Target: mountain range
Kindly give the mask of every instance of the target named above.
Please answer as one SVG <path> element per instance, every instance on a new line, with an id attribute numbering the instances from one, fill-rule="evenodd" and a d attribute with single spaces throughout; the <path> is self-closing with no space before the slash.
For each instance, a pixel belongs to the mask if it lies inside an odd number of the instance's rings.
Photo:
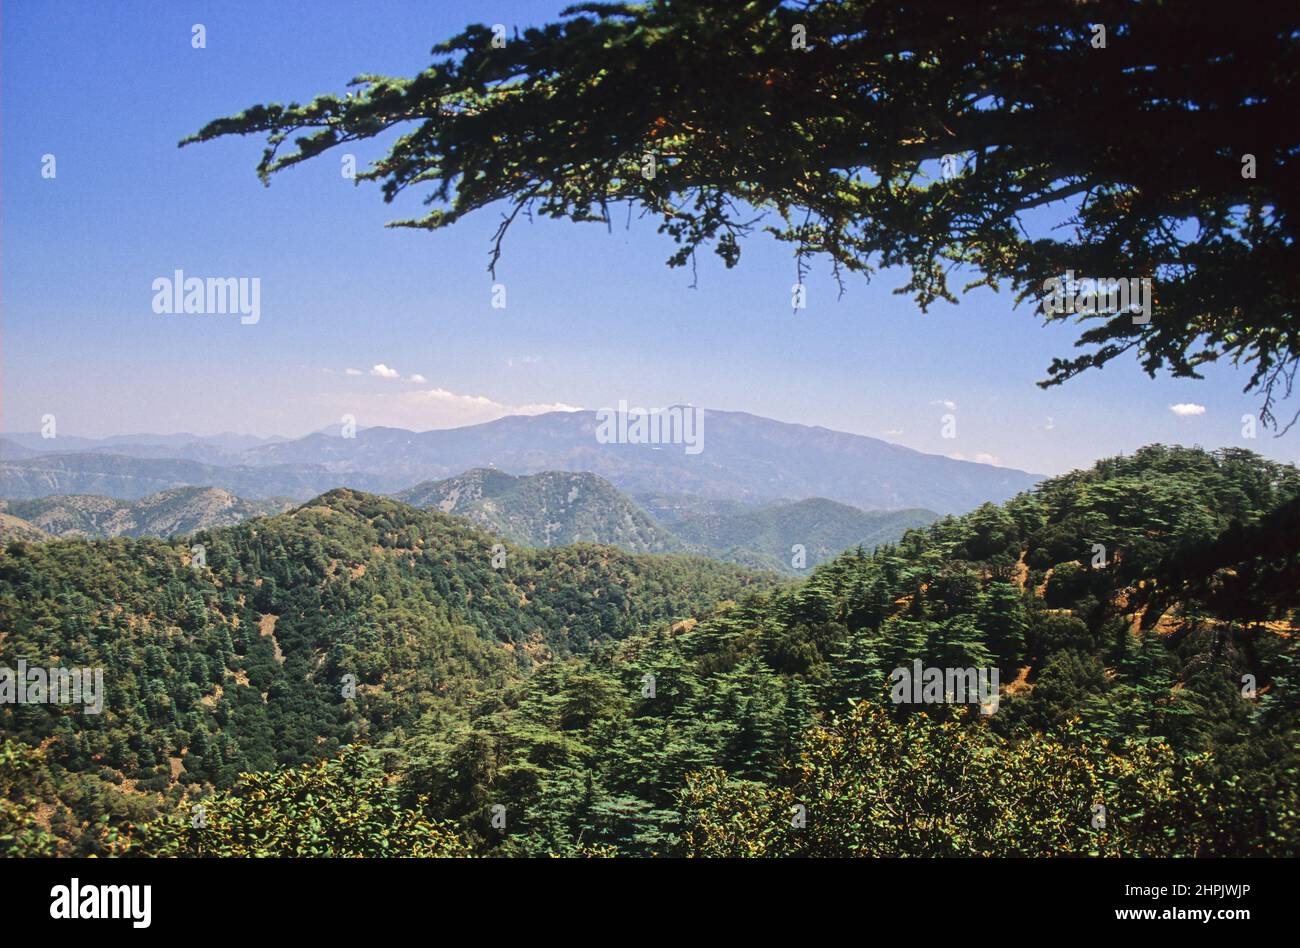
<path id="1" fill-rule="evenodd" d="M 750 506 L 818 497 L 866 510 L 923 508 L 944 514 L 966 511 L 986 502 L 1002 502 L 1042 479 L 1026 472 L 928 454 L 870 437 L 772 420 L 743 412 L 704 411 L 700 453 L 687 453 L 681 444 L 605 444 L 597 439 L 598 412 L 580 411 L 509 417 L 467 427 L 419 432 L 383 427 L 364 428 L 349 437 L 318 432 L 291 441 L 226 435 L 207 438 L 184 436 L 120 436 L 100 441 L 13 433 L 0 440 L 0 496 L 16 499 L 90 493 L 131 500 L 177 486 L 216 486 L 245 498 L 290 497 L 301 501 L 338 486 L 384 493 L 398 492 L 423 481 L 445 479 L 476 468 L 493 468 L 517 476 L 553 471 L 590 472 L 631 496 L 684 496 L 710 502 L 731 501 Z"/>

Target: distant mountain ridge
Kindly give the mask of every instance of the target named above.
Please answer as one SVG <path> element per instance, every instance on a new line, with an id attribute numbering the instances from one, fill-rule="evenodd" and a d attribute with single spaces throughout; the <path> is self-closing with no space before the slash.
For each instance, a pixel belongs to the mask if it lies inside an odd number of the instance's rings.
<path id="1" fill-rule="evenodd" d="M 0 444 L 0 496 L 31 498 L 53 493 L 100 493 L 129 499 L 183 484 L 220 486 L 243 497 L 289 496 L 302 500 L 338 485 L 378 492 L 394 492 L 423 481 L 445 479 L 476 468 L 493 468 L 515 476 L 557 471 L 594 473 L 629 495 L 685 495 L 749 505 L 819 497 L 867 510 L 927 509 L 950 514 L 1008 499 L 1042 479 L 1026 472 L 928 454 L 870 437 L 771 420 L 747 413 L 705 410 L 701 453 L 688 455 L 682 445 L 608 444 L 597 441 L 598 413 L 585 411 L 509 417 L 467 427 L 419 432 L 379 427 L 363 429 L 347 439 L 318 432 L 299 439 L 241 445 L 230 438 L 169 444 L 155 436 L 124 436 L 103 442 L 57 439 L 76 451 L 24 457 L 21 452 L 45 447 L 28 436 L 6 436 L 20 451 L 7 454 Z M 191 457 L 157 457 L 167 451 Z"/>
<path id="2" fill-rule="evenodd" d="M 16 460 L 0 459 L 0 497 L 23 501 L 55 495 L 93 494 L 124 500 L 136 500 L 161 491 L 179 487 L 218 487 L 249 500 L 283 496 L 302 501 L 344 483 L 358 489 L 395 490 L 410 482 L 397 478 L 382 478 L 358 471 L 342 475 L 314 465 L 283 465 L 260 467 L 216 465 L 178 458 L 142 458 L 99 452 L 80 452 L 64 454 L 45 454 Z"/>
<path id="3" fill-rule="evenodd" d="M 281 437 L 262 437 L 232 433 L 203 436 L 187 433 L 165 434 L 142 433 L 95 438 L 72 436 L 45 437 L 38 432 L 10 433 L 0 438 L 0 456 L 7 460 L 35 454 L 97 452 L 110 453 L 134 457 L 166 457 L 222 464 L 240 464 L 240 453 L 252 447 L 286 440 Z"/>

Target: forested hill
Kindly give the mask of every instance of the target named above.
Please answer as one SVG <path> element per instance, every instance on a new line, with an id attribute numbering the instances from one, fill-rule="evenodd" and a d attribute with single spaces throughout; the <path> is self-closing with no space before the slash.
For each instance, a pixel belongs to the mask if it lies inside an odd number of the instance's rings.
<path id="1" fill-rule="evenodd" d="M 505 696 L 504 706 L 481 709 L 461 734 L 420 726 L 406 743 L 406 786 L 432 815 L 458 820 L 463 837 L 495 852 L 598 852 L 739 855 L 1294 854 L 1300 850 L 1297 611 L 1300 602 L 1300 474 L 1242 451 L 1205 452 L 1155 446 L 1046 483 L 1035 492 L 912 532 L 896 547 L 842 555 L 798 588 L 722 609 L 700 623 L 627 639 L 583 661 L 551 665 Z M 888 673 L 917 661 L 942 668 L 998 667 L 1003 689 L 993 714 L 960 713 L 950 704 L 895 704 L 888 696 Z M 509 834 L 492 831 L 488 800 L 516 815 Z M 643 694 L 647 674 L 657 682 L 653 698 Z"/>
<path id="2" fill-rule="evenodd" d="M 294 505 L 286 500 L 247 501 L 219 488 L 205 487 L 178 487 L 132 501 L 94 495 L 53 495 L 32 500 L 0 501 L 0 510 L 26 523 L 30 531 L 64 537 L 160 536 L 164 537 L 235 524 L 254 517 L 281 512 Z M 0 526 L 0 538 L 7 537 L 7 532 Z"/>
<path id="3" fill-rule="evenodd" d="M 492 469 L 478 468 L 452 478 L 418 484 L 393 496 L 404 502 L 462 516 L 513 541 L 527 546 L 550 547 L 579 542 L 604 543 L 634 552 L 663 552 L 682 551 L 683 543 L 657 525 L 644 511 L 600 476 L 584 472 L 552 471 L 517 477 Z"/>
<path id="4" fill-rule="evenodd" d="M 634 552 L 693 552 L 759 569 L 805 576 L 808 568 L 857 545 L 870 549 L 882 543 L 897 541 L 908 528 L 932 523 L 940 515 L 923 509 L 865 511 L 819 497 L 757 506 L 684 495 L 648 495 L 649 511 L 594 473 L 555 471 L 517 477 L 492 469 L 477 469 L 447 480 L 426 482 L 394 495 L 397 500 L 462 516 L 513 541 L 527 546 L 554 546 L 577 542 L 599 542 Z"/>
<path id="5" fill-rule="evenodd" d="M 426 715 L 452 718 L 534 665 L 630 634 L 646 623 L 684 619 L 719 601 L 775 586 L 776 578 L 696 557 L 637 557 L 612 548 L 580 545 L 550 550 L 516 549 L 454 517 L 340 489 L 285 514 L 200 533 L 182 540 L 134 539 L 10 542 L 0 555 L 0 667 L 16 668 L 20 658 L 32 665 L 104 668 L 104 713 L 42 705 L 0 704 L 0 733 L 43 749 L 43 768 L 59 776 L 60 802 L 42 810 L 57 834 L 93 846 L 85 825 L 108 813 L 116 820 L 153 811 L 161 792 L 231 783 L 238 773 L 294 764 L 330 754 L 341 745 L 400 733 Z"/>
<path id="6" fill-rule="evenodd" d="M 576 618 L 550 641 L 557 656 L 525 676 L 508 675 L 476 626 L 431 655 L 412 628 L 447 621 L 403 579 L 419 564 L 472 561 L 417 548 L 409 509 L 349 493 L 266 523 L 286 524 L 259 545 L 257 524 L 214 532 L 208 560 L 240 619 L 228 664 L 270 668 L 250 625 L 267 612 L 292 617 L 281 688 L 294 676 L 326 678 L 371 658 L 387 669 L 378 688 L 353 706 L 320 698 L 338 726 L 331 741 L 294 749 L 303 757 L 351 738 L 372 748 L 304 769 L 257 776 L 204 800 L 209 825 L 196 829 L 179 813 L 102 846 L 136 852 L 381 854 L 396 846 L 419 852 L 747 855 L 1300 854 L 1300 683 L 1296 639 L 1300 581 L 1300 472 L 1236 449 L 1215 452 L 1154 446 L 1045 483 L 1032 492 L 909 532 L 898 545 L 841 555 L 800 584 L 741 598 L 682 623 L 641 610 L 651 629 L 575 638 Z M 139 617 L 159 594 L 116 589 L 146 550 L 167 564 L 180 554 L 162 544 L 138 544 L 130 560 L 115 543 L 11 545 L 0 570 L 6 597 L 26 582 L 41 605 L 23 619 L 51 644 L 88 637 L 70 616 L 99 608 L 66 590 L 104 584 Z M 895 702 L 890 672 L 917 662 L 944 669 L 998 669 L 1001 691 L 987 714 L 949 702 Z M 610 550 L 531 552 L 516 574 L 450 588 L 462 623 L 532 614 L 494 606 L 505 596 L 545 599 L 553 554 L 612 559 Z M 45 761 L 11 750 L 30 777 L 10 780 L 9 798 L 41 799 L 40 775 L 76 731 L 65 714 L 46 726 Z M 20 560 L 47 550 L 96 568 L 45 587 Z M 198 635 L 161 624 L 134 662 L 162 664 Z M 327 802 L 332 821 L 282 832 L 306 791 Z M 388 592 L 326 580 L 343 562 L 365 564 Z M 86 746 L 71 767 L 111 781 L 110 747 Z M 212 755 L 225 720 L 191 729 L 188 755 Z M 399 836 L 371 837 L 337 815 L 360 813 L 400 828 Z M 325 655 L 321 669 L 290 662 L 294 655 Z M 502 636 L 519 650 L 524 621 Z M 131 639 L 129 622 L 113 619 L 118 639 Z M 713 582 L 741 584 L 745 577 L 719 572 Z M 247 705 L 260 704 L 256 691 L 236 690 Z M 253 683 L 280 703 L 269 678 Z M 465 526 L 447 525 L 453 536 L 478 536 Z M 354 618 L 331 626 L 337 610 Z"/>

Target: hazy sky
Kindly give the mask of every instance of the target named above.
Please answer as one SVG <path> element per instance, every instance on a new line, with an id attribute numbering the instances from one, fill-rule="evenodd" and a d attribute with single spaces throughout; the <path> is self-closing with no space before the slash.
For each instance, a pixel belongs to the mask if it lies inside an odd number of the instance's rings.
<path id="1" fill-rule="evenodd" d="M 1241 420 L 1259 401 L 1241 393 L 1246 373 L 1215 368 L 1204 381 L 1149 380 L 1131 358 L 1047 392 L 1035 387 L 1053 356 L 1070 353 L 1070 327 L 1044 328 L 1026 305 L 1013 311 L 1009 295 L 980 290 L 922 316 L 908 298 L 892 294 L 901 274 L 851 279 L 840 301 L 826 263 L 814 263 L 805 311 L 790 309 L 795 266 L 787 248 L 761 236 L 744 245 L 740 267 L 727 272 L 712 254 L 701 257 L 697 290 L 689 272 L 663 265 L 674 246 L 643 221 L 614 227 L 521 221 L 511 232 L 497 277 L 507 288 L 507 308 L 492 309 L 487 249 L 500 214 L 490 209 L 440 233 L 383 229 L 384 222 L 419 211 L 418 203 L 384 206 L 375 185 L 353 186 L 334 153 L 278 176 L 266 190 L 254 175 L 261 139 L 230 139 L 179 150 L 175 143 L 210 119 L 265 101 L 304 101 L 365 71 L 409 76 L 429 63 L 429 47 L 473 21 L 525 26 L 553 19 L 564 3 L 52 3 L 13 0 L 3 6 L 2 146 L 3 200 L 3 425 L 9 431 L 37 431 L 45 414 L 55 414 L 61 434 L 94 436 L 137 431 L 300 435 L 354 413 L 361 426 L 447 427 L 548 408 L 689 403 L 877 436 L 922 450 L 1053 474 L 1150 442 L 1245 446 L 1288 462 L 1300 457 L 1300 434 L 1245 440 Z M 261 319 L 243 326 L 237 316 L 173 316 L 154 313 L 152 282 L 180 268 L 189 276 L 261 278 Z M 957 417 L 957 439 L 941 438 L 941 415 Z M 206 26 L 206 49 L 190 46 L 194 23 Z M 353 150 L 363 165 L 381 151 L 370 144 Z M 56 178 L 40 174 L 46 154 L 56 156 Z"/>

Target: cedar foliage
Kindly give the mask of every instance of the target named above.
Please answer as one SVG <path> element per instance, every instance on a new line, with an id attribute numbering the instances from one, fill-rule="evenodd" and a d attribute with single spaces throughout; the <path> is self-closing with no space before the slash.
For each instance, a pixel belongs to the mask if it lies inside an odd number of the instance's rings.
<path id="1" fill-rule="evenodd" d="M 957 301 L 949 276 L 1011 290 L 1034 306 L 1050 278 L 1150 278 L 1155 288 L 1150 322 L 1135 322 L 1128 313 L 1054 314 L 1047 320 L 1081 320 L 1080 354 L 1054 358 L 1042 385 L 1055 385 L 1132 352 L 1147 373 L 1190 377 L 1220 358 L 1249 368 L 1265 424 L 1291 387 L 1298 364 L 1300 188 L 1297 178 L 1300 30 L 1293 5 L 1244 0 L 1227 13 L 1215 4 L 1104 0 L 1085 3 L 942 0 L 918 9 L 884 0 L 716 3 L 701 0 L 658 0 L 644 4 L 581 3 L 559 21 L 495 40 L 491 28 L 478 24 L 434 47 L 431 65 L 410 78 L 361 74 L 345 95 L 323 94 L 306 104 L 260 104 L 207 124 L 182 145 L 234 134 L 264 136 L 268 144 L 256 169 L 262 180 L 335 148 L 382 136 L 391 144 L 357 180 L 380 183 L 385 202 L 419 193 L 429 210 L 395 225 L 436 230 L 501 201 L 506 207 L 490 262 L 494 269 L 505 233 L 521 214 L 612 225 L 622 201 L 650 219 L 677 245 L 669 264 L 693 264 L 698 251 L 711 249 L 730 267 L 738 264 L 744 240 L 761 229 L 792 245 L 801 279 L 810 257 L 829 258 L 836 276 L 900 267 L 908 276 L 900 288 L 924 309 L 938 300 Z"/>

